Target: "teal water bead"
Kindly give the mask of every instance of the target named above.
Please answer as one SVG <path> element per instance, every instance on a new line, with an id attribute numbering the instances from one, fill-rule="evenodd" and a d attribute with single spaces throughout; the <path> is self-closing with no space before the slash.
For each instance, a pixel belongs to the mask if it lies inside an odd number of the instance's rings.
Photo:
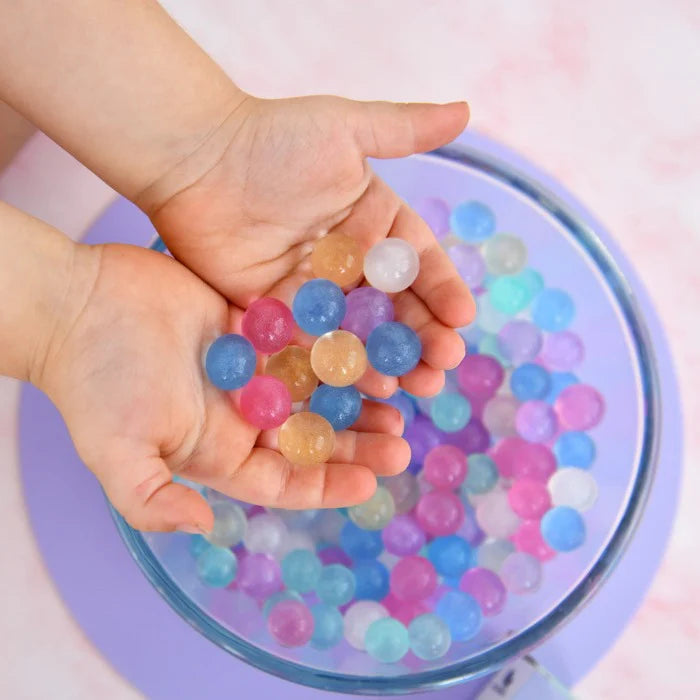
<path id="1" fill-rule="evenodd" d="M 449 221 L 452 232 L 460 239 L 474 243 L 483 241 L 493 236 L 496 226 L 495 216 L 490 208 L 482 202 L 471 200 L 459 204 L 451 212 Z"/>
<path id="2" fill-rule="evenodd" d="M 281 564 L 282 580 L 287 588 L 298 591 L 300 593 L 308 593 L 314 589 L 321 575 L 322 569 L 322 563 L 316 554 L 306 549 L 297 549 L 288 553 L 283 559 Z"/>
<path id="3" fill-rule="evenodd" d="M 189 551 L 191 556 L 196 559 L 204 550 L 211 546 L 209 542 L 203 536 L 198 534 L 190 535 L 189 544 Z"/>
<path id="4" fill-rule="evenodd" d="M 509 321 L 510 316 L 495 308 L 492 303 L 488 294 L 484 294 L 477 298 L 477 314 L 474 326 L 477 326 L 487 333 L 498 333 L 503 326 Z M 475 338 L 477 345 L 481 338 Z"/>
<path id="5" fill-rule="evenodd" d="M 521 312 L 529 305 L 531 298 L 528 288 L 521 278 L 514 276 L 503 276 L 495 279 L 489 287 L 488 296 L 490 302 L 494 309 L 508 316 L 512 316 Z"/>
<path id="6" fill-rule="evenodd" d="M 263 617 L 267 618 L 272 608 L 278 603 L 285 600 L 294 600 L 298 602 L 303 602 L 302 596 L 298 592 L 291 590 L 283 590 L 275 593 L 268 597 L 263 605 L 262 611 Z"/>
<path id="7" fill-rule="evenodd" d="M 544 281 L 542 275 L 537 271 L 532 268 L 525 268 L 515 275 L 523 284 L 527 288 L 530 299 L 534 299 L 544 288 Z"/>
<path id="8" fill-rule="evenodd" d="M 208 586 L 216 588 L 223 588 L 229 585 L 234 579 L 236 575 L 238 564 L 236 556 L 230 549 L 216 546 L 209 546 L 197 557 L 196 564 L 197 574 L 202 582 Z"/>
<path id="9" fill-rule="evenodd" d="M 554 332 L 565 330 L 571 323 L 575 314 L 575 307 L 570 295 L 561 289 L 549 288 L 543 290 L 534 302 L 532 309 L 532 318 L 535 324 L 544 330 Z"/>
<path id="10" fill-rule="evenodd" d="M 556 551 L 567 552 L 574 550 L 583 544 L 586 534 L 585 522 L 579 512 L 573 508 L 566 506 L 558 506 L 549 510 L 543 517 L 540 523 L 541 533 L 546 544 Z"/>
<path id="11" fill-rule="evenodd" d="M 413 618 L 408 627 L 410 649 L 418 658 L 428 661 L 440 658 L 446 654 L 451 644 L 451 636 L 449 627 L 444 620 L 434 613 L 426 613 Z"/>
<path id="12" fill-rule="evenodd" d="M 586 433 L 581 431 L 569 431 L 561 434 L 555 444 L 553 449 L 558 461 L 559 465 L 564 466 L 577 467 L 586 469 L 590 467 L 594 460 L 596 455 L 596 448 L 595 443 L 591 437 Z"/>
<path id="13" fill-rule="evenodd" d="M 340 642 L 343 637 L 343 617 L 339 610 L 333 606 L 322 603 L 312 606 L 311 611 L 314 622 L 314 629 L 310 641 L 310 645 L 315 648 L 321 650 L 325 650 L 331 648 Z"/>
<path id="14" fill-rule="evenodd" d="M 365 635 L 365 648 L 369 655 L 382 663 L 394 663 L 403 658 L 410 648 L 409 633 L 405 626 L 397 620 L 391 617 L 385 617 L 371 623 Z"/>
<path id="15" fill-rule="evenodd" d="M 487 355 L 496 359 L 504 367 L 512 366 L 510 360 L 504 355 L 501 349 L 501 344 L 497 335 L 487 333 L 480 339 L 477 349 L 479 355 Z"/>
<path id="16" fill-rule="evenodd" d="M 476 599 L 471 595 L 458 590 L 449 590 L 440 598 L 435 608 L 435 612 L 448 626 L 453 640 L 460 641 L 465 641 L 474 637 L 480 629 L 482 624 L 482 611 Z"/>
<path id="17" fill-rule="evenodd" d="M 372 497 L 363 503 L 348 508 L 348 515 L 351 521 L 361 528 L 367 530 L 381 530 L 390 522 L 396 512 L 393 497 L 390 491 L 384 486 L 377 486 L 375 492 Z"/>
<path id="18" fill-rule="evenodd" d="M 435 426 L 444 432 L 456 432 L 464 428 L 470 420 L 472 412 L 471 405 L 468 399 L 458 393 L 443 392 L 434 399 L 431 405 L 430 412 L 431 418 Z"/>
<path id="19" fill-rule="evenodd" d="M 527 249 L 523 241 L 518 237 L 508 234 L 497 234 L 485 242 L 483 249 L 483 256 L 488 272 L 494 275 L 512 275 L 522 270 L 527 261 Z"/>
<path id="20" fill-rule="evenodd" d="M 498 471 L 494 460 L 486 454 L 475 453 L 468 456 L 467 460 L 468 464 L 468 470 L 466 479 L 462 487 L 463 492 L 469 495 L 475 495 L 487 493 L 498 483 L 499 477 Z"/>
<path id="21" fill-rule="evenodd" d="M 214 523 L 212 531 L 205 537 L 211 544 L 220 547 L 232 547 L 238 544 L 242 540 L 246 533 L 247 525 L 247 517 L 241 506 L 231 500 L 215 502 L 212 506 L 212 510 L 214 515 Z"/>
<path id="22" fill-rule="evenodd" d="M 316 593 L 320 601 L 332 606 L 341 606 L 350 602 L 355 595 L 356 585 L 355 576 L 351 570 L 341 564 L 330 564 L 323 567 L 316 584 Z"/>

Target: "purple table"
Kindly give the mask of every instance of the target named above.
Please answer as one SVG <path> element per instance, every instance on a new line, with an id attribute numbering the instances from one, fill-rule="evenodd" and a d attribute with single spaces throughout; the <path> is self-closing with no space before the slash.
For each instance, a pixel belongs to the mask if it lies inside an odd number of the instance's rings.
<path id="1" fill-rule="evenodd" d="M 20 454 L 26 504 L 41 553 L 63 599 L 91 641 L 126 679 L 150 698 L 168 700 L 208 699 L 222 696 L 319 700 L 332 694 L 295 685 L 256 670 L 217 648 L 179 618 L 152 588 L 129 555 L 114 526 L 98 483 L 79 461 L 60 415 L 46 398 L 31 386 L 25 386 L 21 395 L 19 423 Z M 535 651 L 535 657 L 568 686 L 584 676 L 608 650 L 640 604 L 661 559 L 672 524 L 681 474 L 682 435 L 678 392 L 669 353 L 659 321 L 641 284 L 609 236 L 602 235 L 636 294 L 654 342 L 662 388 L 663 432 L 660 445 L 658 475 L 646 512 L 634 540 L 606 584 L 588 606 L 564 628 Z M 128 202 L 118 199 L 88 231 L 85 240 L 92 243 L 115 241 L 145 245 L 154 237 L 150 222 Z M 506 149 L 471 133 L 459 139 L 509 161 L 548 186 L 591 223 L 596 223 L 558 184 Z M 476 682 L 429 694 L 411 696 L 444 700 L 467 700 L 483 683 Z"/>

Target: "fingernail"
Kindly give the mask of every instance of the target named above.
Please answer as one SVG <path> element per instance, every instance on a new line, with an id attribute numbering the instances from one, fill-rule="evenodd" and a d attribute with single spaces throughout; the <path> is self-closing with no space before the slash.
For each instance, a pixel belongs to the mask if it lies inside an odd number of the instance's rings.
<path id="1" fill-rule="evenodd" d="M 197 534 L 206 535 L 207 533 L 204 529 L 199 526 L 190 524 L 181 524 L 176 527 L 177 531 L 189 534 Z"/>

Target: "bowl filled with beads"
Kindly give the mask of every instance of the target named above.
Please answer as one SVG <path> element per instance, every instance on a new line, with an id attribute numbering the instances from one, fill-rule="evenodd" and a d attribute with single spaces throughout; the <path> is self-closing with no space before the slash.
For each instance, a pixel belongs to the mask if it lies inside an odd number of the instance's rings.
<path id="1" fill-rule="evenodd" d="M 426 155 L 375 164 L 377 171 L 425 218 L 477 300 L 477 318 L 461 331 L 468 353 L 437 396 L 419 399 L 400 390 L 386 401 L 401 411 L 412 457 L 405 473 L 381 479 L 369 501 L 346 509 L 299 511 L 266 509 L 203 490 L 215 513 L 215 527 L 208 537 L 135 532 L 115 513 L 118 527 L 138 564 L 174 609 L 217 645 L 265 670 L 300 683 L 343 692 L 397 694 L 444 686 L 491 672 L 537 645 L 583 607 L 620 555 L 639 518 L 652 480 L 658 430 L 656 369 L 642 319 L 616 265 L 577 206 L 559 199 L 539 182 L 479 149 L 456 144 Z M 416 367 L 422 347 L 415 331 L 395 319 L 392 296 L 411 285 L 419 271 L 418 255 L 406 242 L 390 238 L 366 251 L 346 237 L 334 233 L 319 240 L 311 255 L 312 278 L 299 288 L 289 308 L 277 299 L 259 299 L 246 311 L 241 333 L 221 336 L 209 346 L 204 364 L 208 379 L 222 391 L 236 392 L 241 416 L 261 430 L 279 429 L 279 450 L 292 462 L 303 465 L 327 461 L 333 450 L 337 433 L 354 425 L 364 398 L 355 385 L 369 367 L 396 378 Z M 309 347 L 293 342 L 298 327 L 314 340 Z"/>

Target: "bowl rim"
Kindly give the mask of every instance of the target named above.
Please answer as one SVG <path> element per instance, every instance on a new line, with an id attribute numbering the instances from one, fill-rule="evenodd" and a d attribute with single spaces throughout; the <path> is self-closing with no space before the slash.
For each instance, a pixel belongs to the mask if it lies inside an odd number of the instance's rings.
<path id="1" fill-rule="evenodd" d="M 276 656 L 237 636 L 208 615 L 185 594 L 153 555 L 142 534 L 134 529 L 109 505 L 115 524 L 130 553 L 151 584 L 181 617 L 207 638 L 231 654 L 268 673 L 310 687 L 344 693 L 396 695 L 448 687 L 490 673 L 540 644 L 581 611 L 599 589 L 615 567 L 636 529 L 649 496 L 656 468 L 661 431 L 660 416 L 660 387 L 656 362 L 648 331 L 631 288 L 612 256 L 589 223 L 571 206 L 545 186 L 516 167 L 478 147 L 459 143 L 452 143 L 418 157 L 444 160 L 478 170 L 511 187 L 547 211 L 585 250 L 601 273 L 618 305 L 632 339 L 642 391 L 643 427 L 635 479 L 630 490 L 624 512 L 598 559 L 561 602 L 547 614 L 512 637 L 469 658 L 438 668 L 405 675 L 363 677 L 311 668 Z M 149 247 L 160 252 L 167 249 L 158 237 Z"/>

